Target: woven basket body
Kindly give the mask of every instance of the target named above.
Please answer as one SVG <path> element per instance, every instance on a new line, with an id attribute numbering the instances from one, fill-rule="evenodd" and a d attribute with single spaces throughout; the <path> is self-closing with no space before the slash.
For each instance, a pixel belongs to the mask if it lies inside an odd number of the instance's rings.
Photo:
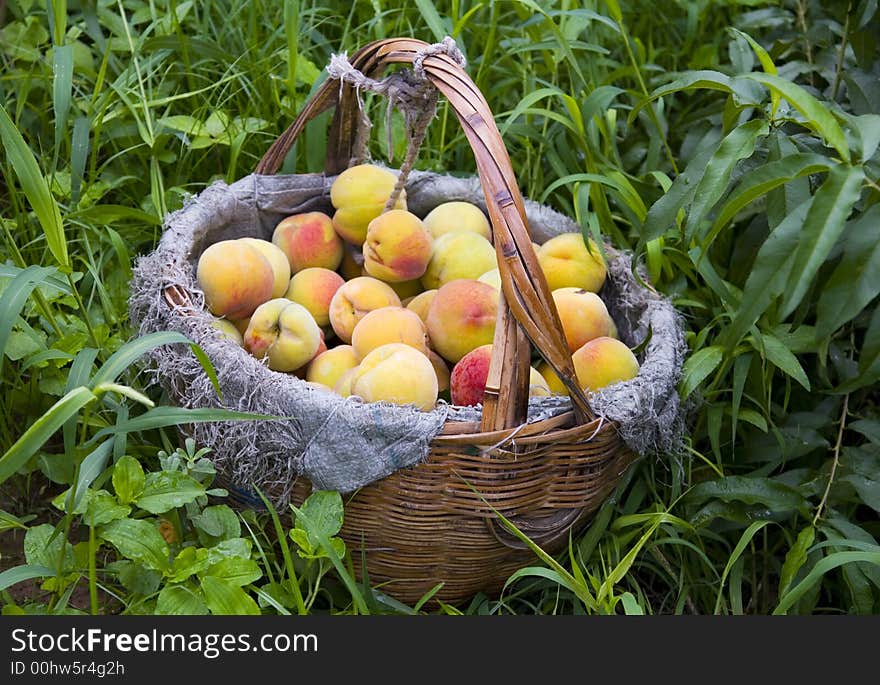
<path id="1" fill-rule="evenodd" d="M 448 99 L 475 153 L 485 207 L 489 214 L 502 282 L 502 293 L 487 389 L 478 419 L 447 421 L 429 443 L 428 457 L 344 495 L 345 509 L 342 534 L 359 576 L 363 561 L 372 585 L 410 605 L 441 584 L 433 599 L 458 604 L 481 592 L 496 596 L 514 571 L 536 561 L 534 552 L 506 527 L 499 514 L 550 554 L 561 550 L 608 496 L 637 456 L 622 439 L 616 421 L 596 418 L 577 382 L 558 316 L 535 253 L 524 206 L 510 162 L 488 106 L 461 66 L 444 54 L 424 55 L 425 43 L 407 38 L 371 43 L 351 57 L 351 64 L 367 76 L 379 76 L 389 65 L 412 63 L 418 56 L 426 78 Z M 352 88 L 330 80 L 319 89 L 295 121 L 270 148 L 255 171 L 260 175 L 273 175 L 307 122 L 330 106 L 336 109 L 328 144 L 327 178 L 349 166 L 358 131 L 358 99 Z M 568 410 L 528 422 L 528 376 L 532 349 L 548 362 L 571 391 Z M 285 488 L 291 502 L 301 504 L 314 487 L 304 475 L 291 473 Z M 184 289 L 172 285 L 163 292 L 168 305 L 183 318 L 193 299 Z M 273 484 L 236 483 L 227 473 L 225 482 L 248 506 L 254 484 L 271 496 Z M 316 195 L 326 197 L 326 184 L 316 184 Z M 187 381 L 165 383 L 174 399 L 174 389 Z"/>

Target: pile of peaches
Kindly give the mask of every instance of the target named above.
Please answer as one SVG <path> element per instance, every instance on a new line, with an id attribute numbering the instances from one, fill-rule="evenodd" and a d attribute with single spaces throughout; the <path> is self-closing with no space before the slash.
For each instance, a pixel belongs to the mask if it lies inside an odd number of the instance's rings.
<path id="1" fill-rule="evenodd" d="M 217 331 L 277 372 L 290 373 L 346 397 L 355 395 L 368 402 L 386 401 L 430 411 L 441 397 L 461 406 L 482 403 L 492 349 L 501 287 L 489 221 L 480 207 L 464 201 L 443 202 L 422 218 L 407 210 L 405 189 L 391 209 L 385 209 L 398 178 L 389 168 L 363 163 L 341 172 L 331 185 L 332 216 L 315 210 L 289 216 L 277 223 L 270 240 L 248 237 L 218 241 L 202 251 L 196 266 L 196 278 Z M 599 293 L 607 272 L 597 247 L 578 233 L 565 233 L 534 247 L 556 305 L 580 386 L 587 392 L 636 376 L 640 365 L 631 350 L 618 339 L 616 325 Z M 547 363 L 539 359 L 530 371 L 530 395 L 566 394 L 568 390 Z"/>

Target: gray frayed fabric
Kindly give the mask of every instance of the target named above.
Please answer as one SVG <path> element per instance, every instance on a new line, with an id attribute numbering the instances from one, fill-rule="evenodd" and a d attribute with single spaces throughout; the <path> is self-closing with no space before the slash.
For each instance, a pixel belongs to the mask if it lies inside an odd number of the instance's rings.
<path id="1" fill-rule="evenodd" d="M 252 174 L 230 185 L 217 181 L 167 217 L 157 249 L 135 260 L 129 303 L 130 320 L 139 336 L 160 331 L 179 331 L 202 348 L 215 368 L 224 399 L 220 400 L 196 356 L 187 344 L 159 347 L 148 355 L 147 373 L 180 407 L 221 407 L 282 417 L 277 420 L 228 421 L 190 424 L 185 430 L 200 445 L 211 447 L 213 460 L 226 481 L 246 490 L 255 486 L 272 494 L 275 506 L 287 506 L 296 478 L 305 476 L 315 489 L 334 489 L 346 494 L 398 470 L 418 464 L 427 457 L 432 439 L 447 421 L 479 420 L 480 407 L 457 407 L 441 402 L 431 411 L 342 397 L 291 375 L 275 372 L 221 335 L 211 326 L 212 316 L 204 310 L 204 298 L 195 281 L 195 267 L 202 250 L 220 240 L 251 236 L 270 240 L 275 224 L 290 214 L 315 210 L 333 214 L 328 192 L 335 177 L 315 174 L 265 176 Z M 638 455 L 649 456 L 680 453 L 687 420 L 676 389 L 687 348 L 680 316 L 667 300 L 641 283 L 633 272 L 630 254 L 610 252 L 609 273 L 602 293 L 624 341 L 632 347 L 642 342 L 650 329 L 651 337 L 643 353 L 638 377 L 605 389 L 589 398 L 596 415 L 618 422 L 622 438 Z M 412 170 L 406 186 L 408 208 L 420 217 L 442 202 L 464 199 L 486 209 L 479 180 Z M 527 216 L 534 242 L 542 243 L 554 235 L 580 230 L 571 219 L 547 207 L 526 199 Z M 568 397 L 531 398 L 528 420 L 543 419 L 571 409 Z M 171 306 L 163 294 L 171 286 L 185 293 L 192 306 Z"/>

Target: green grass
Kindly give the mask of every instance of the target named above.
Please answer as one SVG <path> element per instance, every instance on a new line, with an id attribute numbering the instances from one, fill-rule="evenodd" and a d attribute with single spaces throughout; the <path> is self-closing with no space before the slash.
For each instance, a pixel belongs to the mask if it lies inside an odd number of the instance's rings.
<path id="1" fill-rule="evenodd" d="M 641 462 L 565 552 L 514 573 L 499 601 L 480 596 L 445 613 L 838 614 L 880 612 L 880 421 L 877 389 L 880 378 L 880 157 L 879 34 L 875 2 L 823 3 L 817 0 L 661 2 L 393 2 L 111 1 L 95 3 L 43 3 L 15 0 L 0 6 L 0 135 L 0 374 L 0 510 L 0 595 L 4 613 L 214 611 L 413 613 L 426 607 L 406 607 L 353 580 L 358 559 L 340 551 L 331 530 L 311 530 L 309 513 L 235 514 L 204 499 L 212 488 L 209 468 L 192 454 L 175 453 L 174 422 L 218 417 L 185 415 L 145 382 L 136 363 L 151 341 L 133 341 L 126 310 L 132 259 L 155 248 L 164 216 L 214 180 L 244 177 L 308 99 L 331 55 L 383 37 L 455 38 L 468 59 L 468 70 L 494 111 L 523 193 L 573 216 L 587 231 L 638 254 L 655 285 L 684 313 L 691 350 L 680 393 L 700 398 L 685 455 Z M 442 100 L 417 161 L 417 168 L 475 174 L 474 157 L 449 107 Z M 284 173 L 316 172 L 324 166 L 326 115 L 311 124 L 284 163 Z M 164 531 L 151 548 L 133 548 L 130 537 L 144 519 Z M 374 104 L 372 154 L 387 160 L 381 103 Z M 196 550 L 170 567 L 160 561 L 164 544 Z M 156 505 L 158 482 L 178 483 L 177 495 Z"/>

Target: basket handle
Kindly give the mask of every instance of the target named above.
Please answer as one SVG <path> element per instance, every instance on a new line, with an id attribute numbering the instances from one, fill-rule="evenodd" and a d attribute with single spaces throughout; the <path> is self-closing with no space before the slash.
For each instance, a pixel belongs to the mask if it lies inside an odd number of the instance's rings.
<path id="1" fill-rule="evenodd" d="M 391 65 L 420 63 L 424 76 L 448 101 L 455 113 L 473 151 L 491 223 L 502 288 L 491 362 L 484 400 L 481 426 L 484 431 L 514 427 L 524 422 L 528 403 L 529 340 L 569 390 L 576 421 L 584 423 L 594 418 L 586 397 L 577 383 L 573 364 L 555 304 L 531 242 L 523 201 L 507 151 L 486 100 L 462 67 L 448 55 L 433 51 L 427 42 L 409 38 L 394 38 L 371 42 L 349 57 L 350 65 L 369 78 L 380 75 Z M 268 149 L 254 171 L 259 174 L 274 174 L 308 121 L 329 108 L 336 107 L 329 140 L 325 169 L 328 174 L 339 173 L 347 167 L 360 140 L 360 102 L 353 86 L 343 81 L 328 79 L 318 89 L 293 122 Z"/>

